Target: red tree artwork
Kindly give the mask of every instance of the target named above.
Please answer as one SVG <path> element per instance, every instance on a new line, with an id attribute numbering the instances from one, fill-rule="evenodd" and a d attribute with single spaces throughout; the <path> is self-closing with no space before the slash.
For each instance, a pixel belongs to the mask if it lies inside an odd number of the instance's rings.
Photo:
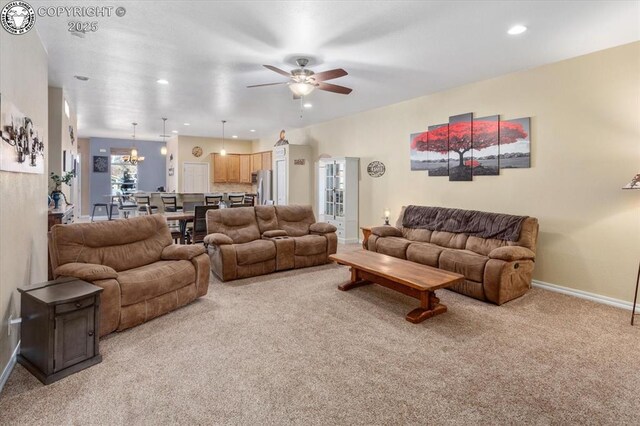
<path id="1" fill-rule="evenodd" d="M 460 122 L 448 126 L 444 126 L 432 131 L 422 133 L 412 140 L 412 148 L 421 151 L 433 151 L 445 154 L 449 151 L 454 151 L 458 153 L 460 157 L 460 165 L 463 165 L 463 154 L 471 150 L 469 124 L 465 122 Z M 498 140 L 498 123 L 494 121 L 477 121 L 473 123 L 473 149 L 480 150 L 499 144 L 497 143 L 506 144 L 514 143 L 519 139 L 527 138 L 527 134 L 519 123 L 503 122 L 500 123 L 500 134 Z"/>

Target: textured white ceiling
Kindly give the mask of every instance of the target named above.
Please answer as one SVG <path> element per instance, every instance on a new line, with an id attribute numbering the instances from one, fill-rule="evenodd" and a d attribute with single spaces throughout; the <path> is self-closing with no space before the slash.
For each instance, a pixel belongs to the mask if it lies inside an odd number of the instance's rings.
<path id="1" fill-rule="evenodd" d="M 149 1 L 81 2 L 65 1 L 64 6 L 108 5 L 127 8 L 125 17 L 94 18 L 37 17 L 36 27 L 49 54 L 49 83 L 63 88 L 79 114 L 79 136 L 130 137 L 132 121 L 138 121 L 138 137 L 159 140 L 163 116 L 169 117 L 167 132 L 176 129 L 182 134 L 220 137 L 222 119 L 228 120 L 225 137 L 235 134 L 248 140 L 281 128 L 291 129 L 402 101 L 437 91 L 635 41 L 640 39 L 640 1 L 473 1 L 279 2 Z M 263 63 L 290 70 L 299 55 L 312 56 L 310 68 L 317 72 L 342 66 L 350 75 L 330 82 L 354 88 L 349 96 L 317 91 L 306 99 L 314 105 L 300 118 L 300 105 L 285 86 L 246 89 L 247 85 L 284 81 L 283 77 L 262 67 Z M 81 38 L 69 34 L 67 21 L 98 21 L 98 30 Z M 507 28 L 516 23 L 527 25 L 530 31 L 518 36 L 506 35 Z M 63 2 L 31 1 L 33 7 L 58 5 Z M 89 76 L 88 83 L 73 79 L 74 75 Z M 169 86 L 155 83 L 160 77 L 169 80 Z"/>

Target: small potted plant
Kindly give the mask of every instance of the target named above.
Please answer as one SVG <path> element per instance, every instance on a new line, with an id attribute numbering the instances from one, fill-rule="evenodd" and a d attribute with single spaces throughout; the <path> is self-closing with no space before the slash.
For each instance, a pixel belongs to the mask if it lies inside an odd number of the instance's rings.
<path id="1" fill-rule="evenodd" d="M 69 205 L 65 195 L 62 191 L 62 182 L 70 186 L 73 178 L 74 178 L 74 173 L 71 171 L 65 173 L 61 176 L 51 171 L 50 177 L 54 184 L 54 188 L 51 193 L 51 197 L 54 201 L 54 208 L 58 208 L 61 194 L 64 199 L 66 204 Z"/>

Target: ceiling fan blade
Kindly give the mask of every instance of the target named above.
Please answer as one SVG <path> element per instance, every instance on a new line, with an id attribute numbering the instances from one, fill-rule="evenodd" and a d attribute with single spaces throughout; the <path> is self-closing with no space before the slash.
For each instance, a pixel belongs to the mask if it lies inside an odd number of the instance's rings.
<path id="1" fill-rule="evenodd" d="M 253 85 L 247 86 L 247 88 L 261 87 L 265 86 L 269 86 L 286 84 L 289 82 L 278 82 L 276 83 L 272 83 Z"/>
<path id="2" fill-rule="evenodd" d="M 284 76 L 291 77 L 291 75 L 290 73 L 280 69 L 273 66 L 267 65 L 263 65 L 264 67 L 273 71 Z"/>
<path id="3" fill-rule="evenodd" d="M 314 79 L 319 82 L 337 78 L 348 75 L 348 73 L 343 69 L 334 69 L 314 74 L 313 77 Z"/>
<path id="4" fill-rule="evenodd" d="M 318 89 L 346 95 L 352 92 L 352 90 L 353 89 L 342 86 L 332 84 L 328 83 L 320 82 L 318 84 Z"/>

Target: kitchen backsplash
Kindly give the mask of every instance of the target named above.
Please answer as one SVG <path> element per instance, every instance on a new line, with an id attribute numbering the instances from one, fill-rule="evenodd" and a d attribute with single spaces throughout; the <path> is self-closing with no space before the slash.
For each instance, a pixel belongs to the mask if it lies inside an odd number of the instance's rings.
<path id="1" fill-rule="evenodd" d="M 251 184 L 242 183 L 211 183 L 211 193 L 219 193 L 217 192 L 224 193 L 235 192 L 256 193 L 256 186 Z"/>

